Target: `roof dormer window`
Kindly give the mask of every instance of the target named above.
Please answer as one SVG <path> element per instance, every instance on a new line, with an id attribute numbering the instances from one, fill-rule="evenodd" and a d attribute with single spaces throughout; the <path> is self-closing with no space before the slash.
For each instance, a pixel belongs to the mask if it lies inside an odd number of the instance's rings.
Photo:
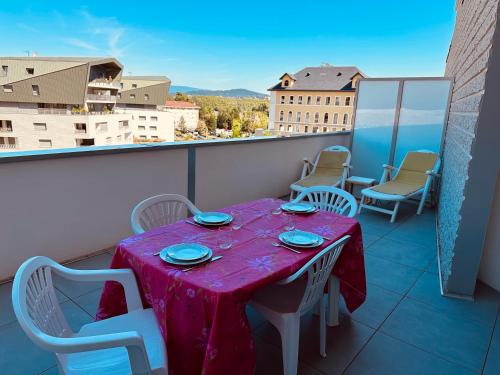
<path id="1" fill-rule="evenodd" d="M 289 86 L 289 80 L 285 80 L 284 82 L 284 86 L 287 87 Z"/>
<path id="2" fill-rule="evenodd" d="M 34 68 L 26 68 L 26 74 L 29 75 L 34 75 Z"/>

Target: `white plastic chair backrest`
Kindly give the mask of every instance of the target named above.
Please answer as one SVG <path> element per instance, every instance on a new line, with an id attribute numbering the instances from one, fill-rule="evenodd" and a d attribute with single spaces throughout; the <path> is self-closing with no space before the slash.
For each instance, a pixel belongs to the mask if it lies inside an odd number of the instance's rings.
<path id="1" fill-rule="evenodd" d="M 16 273 L 13 284 L 12 295 L 13 308 L 16 316 L 21 327 L 34 343 L 50 351 L 50 337 L 71 337 L 73 333 L 62 312 L 52 282 L 52 267 L 57 263 L 46 257 L 38 256 L 29 259 L 22 264 Z"/>
<path id="2" fill-rule="evenodd" d="M 131 215 L 131 226 L 134 233 L 139 234 L 160 226 L 174 223 L 187 216 L 188 211 L 194 215 L 201 211 L 196 206 L 184 196 L 176 194 L 164 194 L 151 197 L 144 200 L 135 206 Z"/>
<path id="3" fill-rule="evenodd" d="M 352 218 L 356 215 L 358 205 L 354 196 L 344 190 L 335 187 L 327 186 L 314 186 L 303 190 L 292 202 L 299 202 L 306 200 L 317 208 L 328 212 L 332 212 Z"/>
<path id="4" fill-rule="evenodd" d="M 351 155 L 350 150 L 346 147 L 338 145 L 333 145 L 335 146 L 330 146 L 323 149 L 322 151 L 332 151 L 347 152 L 347 155 L 345 163 L 349 165 L 350 165 Z M 312 169 L 311 173 L 314 173 L 320 157 L 321 151 L 316 157 L 314 164 L 313 171 Z"/>
<path id="5" fill-rule="evenodd" d="M 322 250 L 300 269 L 294 274 L 278 283 L 278 284 L 283 285 L 288 284 L 295 281 L 307 272 L 307 282 L 301 302 L 297 311 L 306 311 L 314 306 L 320 298 L 323 298 L 324 288 L 333 268 L 345 245 L 349 241 L 350 236 L 346 235 L 331 245 Z"/>

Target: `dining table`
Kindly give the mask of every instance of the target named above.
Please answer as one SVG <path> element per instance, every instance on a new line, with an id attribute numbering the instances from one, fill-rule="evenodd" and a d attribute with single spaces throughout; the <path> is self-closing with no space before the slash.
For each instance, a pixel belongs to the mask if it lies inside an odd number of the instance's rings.
<path id="1" fill-rule="evenodd" d="M 166 344 L 170 375 L 189 375 L 254 374 L 256 359 L 251 329 L 246 313 L 246 306 L 255 291 L 287 277 L 299 269 L 321 250 L 347 234 L 350 238 L 331 272 L 340 280 L 340 291 L 348 310 L 352 312 L 362 305 L 366 297 L 366 285 L 361 227 L 356 219 L 324 211 L 303 215 L 291 215 L 278 209 L 285 201 L 273 198 L 264 198 L 223 208 L 217 211 L 231 214 L 238 226 L 229 224 L 221 227 L 202 227 L 184 219 L 172 224 L 162 226 L 122 240 L 116 248 L 111 265 L 113 269 L 132 269 L 135 275 L 144 307 L 153 308 Z M 186 272 L 179 266 L 168 264 L 155 254 L 167 247 L 178 243 L 197 243 L 212 249 L 214 256 L 223 256 L 216 261 L 204 263 Z M 292 221 L 295 229 L 311 232 L 327 238 L 321 246 L 311 249 L 300 249 L 300 253 L 292 252 L 285 248 L 272 245 L 278 241 L 278 237 Z M 110 281 L 105 284 L 100 300 L 96 320 L 104 319 L 126 313 L 127 309 L 123 289 L 120 284 Z M 232 245 L 229 249 L 221 248 L 221 236 Z"/>

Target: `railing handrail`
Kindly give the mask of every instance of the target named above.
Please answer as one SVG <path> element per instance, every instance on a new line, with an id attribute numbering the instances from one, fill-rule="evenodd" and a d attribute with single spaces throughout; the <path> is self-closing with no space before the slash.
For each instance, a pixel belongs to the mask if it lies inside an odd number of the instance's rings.
<path id="1" fill-rule="evenodd" d="M 87 99 L 93 100 L 112 101 L 116 101 L 116 95 L 100 94 L 87 94 Z"/>

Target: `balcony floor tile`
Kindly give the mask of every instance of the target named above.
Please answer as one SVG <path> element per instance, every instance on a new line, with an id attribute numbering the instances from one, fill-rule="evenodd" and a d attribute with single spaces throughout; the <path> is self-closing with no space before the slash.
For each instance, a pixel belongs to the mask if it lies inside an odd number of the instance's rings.
<path id="1" fill-rule="evenodd" d="M 459 319 L 454 316 L 445 314 L 429 305 L 411 299 L 405 298 L 381 327 L 381 332 L 424 350 L 476 372 L 482 369 L 488 347 L 492 329 L 483 324 L 469 320 Z"/>
<path id="2" fill-rule="evenodd" d="M 500 374 L 500 308 L 497 314 L 496 326 L 493 334 L 483 373 L 485 375 L 495 375 Z"/>
<path id="3" fill-rule="evenodd" d="M 388 374 L 395 375 L 471 375 L 475 373 L 460 366 L 435 356 L 427 352 L 378 332 L 374 335 L 370 341 L 348 368 L 344 375 L 384 375 Z"/>

